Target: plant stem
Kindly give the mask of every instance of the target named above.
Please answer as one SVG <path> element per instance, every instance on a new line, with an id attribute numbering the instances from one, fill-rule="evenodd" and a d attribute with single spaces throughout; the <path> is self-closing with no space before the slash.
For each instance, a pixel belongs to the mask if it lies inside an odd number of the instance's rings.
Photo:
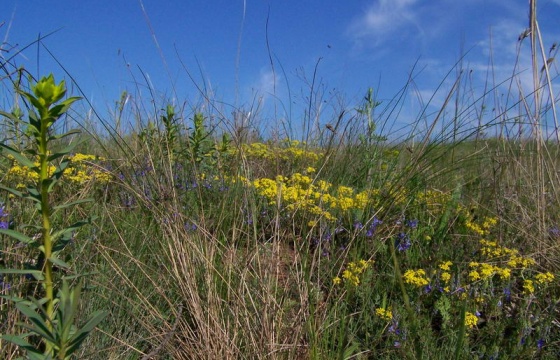
<path id="1" fill-rule="evenodd" d="M 49 193 L 49 182 L 48 143 L 48 115 L 41 113 L 41 126 L 39 144 L 39 153 L 40 171 L 39 184 L 41 196 L 41 207 L 43 227 L 42 228 L 43 250 L 45 258 L 43 267 L 45 290 L 45 295 L 47 300 L 46 307 L 47 324 L 49 330 L 53 330 L 54 299 L 53 278 L 51 257 L 52 253 L 51 228 Z M 46 341 L 46 353 L 50 354 L 52 350 L 52 345 Z"/>
<path id="2" fill-rule="evenodd" d="M 422 359 L 422 345 L 418 338 L 419 336 L 417 322 L 415 314 L 410 304 L 409 297 L 407 293 L 397 256 L 394 241 L 391 239 L 389 239 L 390 243 L 390 248 L 394 266 L 395 276 L 396 277 L 400 287 L 405 305 L 410 323 L 413 336 L 413 341 L 417 359 Z"/>

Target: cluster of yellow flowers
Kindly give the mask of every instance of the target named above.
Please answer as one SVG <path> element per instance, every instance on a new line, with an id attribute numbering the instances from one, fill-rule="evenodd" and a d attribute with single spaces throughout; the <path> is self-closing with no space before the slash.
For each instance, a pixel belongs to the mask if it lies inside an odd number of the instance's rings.
<path id="1" fill-rule="evenodd" d="M 451 269 L 450 269 L 453 264 L 451 261 L 446 261 L 441 263 L 440 263 L 439 267 L 441 271 L 440 278 L 441 279 L 443 283 L 448 284 L 451 279 Z"/>
<path id="2" fill-rule="evenodd" d="M 480 239 L 480 243 L 482 246 L 480 250 L 483 255 L 490 259 L 501 258 L 508 257 L 507 266 L 511 268 L 526 268 L 531 266 L 535 264 L 534 260 L 530 258 L 521 256 L 518 250 L 514 249 L 510 249 L 506 247 L 499 246 L 496 241 L 488 241 L 484 239 Z"/>
<path id="3" fill-rule="evenodd" d="M 15 164 L 7 171 L 6 178 L 9 182 L 14 182 L 16 189 L 22 189 L 26 187 L 29 183 L 33 183 L 39 181 L 39 175 L 38 171 L 39 163 L 35 162 L 34 164 L 37 168 L 32 168 Z M 48 169 L 48 174 L 51 175 L 56 171 L 56 167 L 50 165 Z"/>
<path id="4" fill-rule="evenodd" d="M 444 210 L 446 206 L 451 200 L 451 196 L 448 192 L 444 192 L 437 190 L 425 190 L 417 193 L 414 200 L 415 206 L 420 206 L 426 209 L 427 213 L 433 216 L 437 216 L 441 214 Z"/>
<path id="5" fill-rule="evenodd" d="M 474 314 L 470 312 L 466 312 L 465 315 L 465 326 L 469 329 L 471 329 L 475 327 L 478 323 L 478 317 Z"/>
<path id="6" fill-rule="evenodd" d="M 553 274 L 549 272 L 545 272 L 547 273 L 539 273 L 534 276 L 534 279 L 525 279 L 523 283 L 523 287 L 524 291 L 526 294 L 530 294 L 534 293 L 535 289 L 535 284 L 536 282 L 537 286 L 543 285 L 547 283 L 551 283 L 555 278 Z"/>
<path id="7" fill-rule="evenodd" d="M 275 160 L 292 161 L 313 163 L 319 160 L 319 158 L 324 154 L 320 151 L 310 150 L 305 149 L 305 143 L 295 140 L 284 140 L 280 146 L 272 146 L 267 144 L 259 143 L 243 144 L 242 147 L 243 152 L 246 156 L 258 159 L 267 160 Z"/>
<path id="8" fill-rule="evenodd" d="M 506 280 L 510 278 L 513 270 L 526 269 L 536 264 L 533 259 L 526 257 L 520 255 L 518 250 L 505 247 L 498 245 L 496 241 L 490 241 L 483 239 L 480 240 L 481 247 L 480 251 L 483 256 L 492 261 L 492 263 L 485 263 L 471 262 L 468 266 L 472 269 L 469 273 L 469 280 L 474 281 L 487 279 L 497 274 L 502 280 Z M 504 266 L 497 266 L 501 261 Z M 551 275 L 553 280 L 553 275 L 549 273 L 546 273 Z"/>
<path id="9" fill-rule="evenodd" d="M 470 262 L 469 266 L 472 270 L 470 271 L 468 276 L 471 281 L 483 280 L 491 277 L 495 275 L 499 275 L 502 280 L 508 280 L 511 276 L 511 269 L 507 268 L 503 268 L 487 263 Z"/>
<path id="10" fill-rule="evenodd" d="M 94 161 L 104 159 L 93 155 L 92 155 L 78 153 L 70 157 L 71 163 L 64 171 L 64 175 L 70 182 L 81 185 L 93 180 L 99 184 L 107 184 L 112 178 L 111 174 L 101 168 L 93 166 Z"/>
<path id="11" fill-rule="evenodd" d="M 70 157 L 71 163 L 64 171 L 64 178 L 73 183 L 81 185 L 89 181 L 94 180 L 98 183 L 105 184 L 111 180 L 111 174 L 103 169 L 91 166 L 95 160 L 103 160 L 95 156 L 78 153 Z M 19 189 L 25 188 L 28 184 L 35 183 L 40 178 L 36 168 L 31 168 L 15 164 L 7 171 L 6 180 L 15 183 L 15 187 Z M 50 165 L 48 170 L 50 176 L 56 171 L 56 167 L 52 165 Z M 34 162 L 35 166 L 39 166 L 39 162 Z"/>
<path id="12" fill-rule="evenodd" d="M 312 178 L 307 175 L 299 173 L 295 173 L 288 177 L 279 175 L 274 179 L 264 178 L 258 179 L 253 181 L 253 185 L 258 194 L 268 199 L 271 205 L 279 205 L 289 211 L 301 210 L 311 214 L 316 215 L 330 221 L 337 220 L 333 212 L 339 211 L 343 213 L 353 209 L 363 210 L 368 204 L 375 204 L 378 200 L 379 190 L 367 190 L 362 192 L 356 193 L 354 189 L 344 186 L 334 187 L 331 183 L 321 180 L 314 182 Z"/>
<path id="13" fill-rule="evenodd" d="M 554 279 L 555 278 L 553 274 L 549 272 L 545 272 L 547 273 L 540 273 L 535 276 L 535 280 L 540 284 L 551 283 Z"/>
<path id="14" fill-rule="evenodd" d="M 534 293 L 535 290 L 533 280 L 527 279 L 523 281 L 523 287 L 524 291 L 526 294 L 530 294 Z"/>
<path id="15" fill-rule="evenodd" d="M 496 276 L 505 281 L 511 279 L 517 271 L 529 269 L 536 263 L 533 259 L 520 255 L 518 250 L 505 247 L 498 245 L 496 241 L 491 241 L 480 239 L 481 248 L 480 252 L 488 262 L 479 262 L 473 261 L 469 263 L 468 280 L 473 283 L 479 281 L 490 279 Z M 543 273 L 538 272 L 533 278 L 524 278 L 528 275 L 524 274 L 523 287 L 525 294 L 533 294 L 535 290 L 535 285 L 540 286 L 552 282 L 555 278 L 553 274 L 549 272 Z M 452 264 L 449 260 L 440 264 L 439 267 L 442 271 L 440 277 L 443 283 L 447 285 L 451 278 L 450 267 Z M 449 287 L 445 286 L 444 291 L 449 292 Z M 466 285 L 467 288 L 471 285 Z"/>
<path id="16" fill-rule="evenodd" d="M 352 262 L 348 263 L 347 268 L 343 271 L 342 275 L 342 279 L 338 276 L 333 279 L 333 284 L 337 285 L 341 284 L 343 279 L 347 283 L 351 284 L 353 286 L 358 286 L 360 283 L 360 278 L 363 273 L 373 264 L 373 260 L 363 260 L 363 259 L 356 262 Z"/>
<path id="17" fill-rule="evenodd" d="M 429 284 L 429 282 L 426 276 L 426 272 L 422 269 L 417 269 L 419 270 L 407 270 L 403 276 L 405 283 L 413 285 L 420 287 L 425 286 Z"/>
<path id="18" fill-rule="evenodd" d="M 391 321 L 393 317 L 392 311 L 389 309 L 380 308 L 376 308 L 375 312 L 378 317 L 385 321 Z"/>
<path id="19" fill-rule="evenodd" d="M 472 219 L 467 219 L 465 223 L 465 226 L 472 231 L 478 235 L 484 236 L 489 234 L 490 233 L 490 229 L 496 225 L 498 221 L 499 220 L 495 217 L 484 217 L 484 221 L 480 224 L 473 222 Z"/>

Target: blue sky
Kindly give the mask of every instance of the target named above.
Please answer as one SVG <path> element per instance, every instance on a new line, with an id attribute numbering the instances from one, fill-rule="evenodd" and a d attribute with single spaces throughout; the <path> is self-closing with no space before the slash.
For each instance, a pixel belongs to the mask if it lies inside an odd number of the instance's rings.
<path id="1" fill-rule="evenodd" d="M 468 52 L 462 66 L 470 72 L 472 98 L 482 93 L 488 75 L 490 53 L 493 61 L 493 77 L 499 82 L 512 76 L 517 52 L 518 36 L 528 25 L 528 1 L 496 0 L 445 0 L 433 1 L 411 0 L 308 0 L 304 1 L 228 0 L 185 1 L 126 0 L 65 1 L 2 0 L 0 20 L 6 22 L 0 29 L 4 49 L 16 46 L 3 57 L 12 56 L 16 50 L 55 30 L 59 31 L 42 41 L 73 77 L 97 109 L 111 109 L 124 89 L 137 97 L 150 97 L 146 82 L 156 91 L 156 97 L 193 107 L 203 103 L 197 87 L 204 89 L 221 107 L 220 111 L 227 116 L 235 109 L 260 109 L 259 116 L 270 121 L 289 118 L 294 122 L 304 116 L 314 72 L 317 63 L 316 96 L 314 101 L 323 113 L 320 122 L 331 122 L 334 109 L 340 106 L 353 108 L 370 87 L 374 87 L 378 99 L 387 103 L 405 85 L 412 69 L 416 65 L 414 86 L 407 94 L 399 122 L 413 121 L 422 107 L 420 99 L 427 102 L 442 81 L 443 86 L 433 99 L 433 112 L 442 103 L 455 78 L 443 79 L 464 52 Z M 560 40 L 560 0 L 539 0 L 538 16 L 545 48 Z M 57 78 L 67 77 L 46 51 L 33 45 L 14 58 L 18 66 L 23 66 L 36 75 L 53 72 Z M 518 71 L 529 68 L 528 55 L 521 55 Z M 521 83 L 530 84 L 530 78 L 522 74 Z M 524 52 L 529 42 L 524 41 Z"/>

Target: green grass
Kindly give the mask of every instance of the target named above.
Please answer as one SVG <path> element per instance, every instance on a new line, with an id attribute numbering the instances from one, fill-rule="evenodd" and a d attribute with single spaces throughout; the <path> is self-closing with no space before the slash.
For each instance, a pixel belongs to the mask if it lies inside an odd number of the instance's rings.
<path id="1" fill-rule="evenodd" d="M 355 156 L 364 150 L 360 144 L 347 144 L 328 159 L 323 148 L 291 146 L 293 152 L 320 154 L 297 163 L 283 156 L 285 145 L 270 143 L 266 146 L 274 156 L 263 156 L 233 145 L 228 153 L 194 162 L 186 156 L 168 157 L 159 155 L 167 148 L 148 148 L 132 134 L 127 141 L 143 155 L 123 159 L 121 154 L 102 154 L 106 160 L 92 162 L 89 168 L 109 169 L 114 179 L 108 184 L 97 184 L 95 177 L 80 184 L 68 184 L 57 189 L 59 199 L 75 200 L 77 196 L 95 196 L 95 204 L 83 204 L 55 219 L 60 227 L 86 215 L 96 215 L 95 223 L 77 232 L 68 256 L 73 266 L 67 275 L 87 273 L 82 311 L 86 314 L 98 309 L 110 310 L 110 315 L 82 347 L 80 358 L 140 359 L 151 351 L 163 358 L 362 358 L 471 358 L 507 354 L 512 358 L 540 357 L 554 358 L 559 349 L 555 307 L 560 295 L 558 281 L 538 283 L 536 274 L 550 272 L 558 276 L 558 235 L 539 232 L 534 179 L 528 173 L 536 160 L 530 144 L 494 139 L 428 146 L 419 157 L 400 146 L 375 145 L 379 151 L 373 160 Z M 358 192 L 372 189 L 366 203 L 344 210 L 304 195 L 291 200 L 277 192 L 269 198 L 251 185 L 255 177 L 274 179 L 277 174 L 307 173 L 309 167 L 323 170 L 309 173 L 309 183 L 291 186 L 315 186 L 322 179 L 333 185 L 327 192 L 336 197 L 339 184 Z M 4 195 L 5 208 L 13 217 L 12 227 L 31 221 L 37 215 L 26 205 Z M 27 249 L 14 246 L 3 249 L 3 266 L 24 266 Z M 502 279 L 500 274 L 512 257 L 501 248 L 518 249 L 520 255 L 536 263 L 510 265 L 510 278 Z M 470 262 L 492 264 L 494 273 L 481 280 L 469 280 Z M 429 286 L 417 286 L 404 282 L 405 271 L 423 269 Z M 9 293 L 24 295 L 34 286 L 27 280 L 11 276 Z M 553 197 L 547 205 L 547 225 L 556 226 L 558 204 Z M 461 322 L 465 312 L 479 315 L 477 325 L 469 330 Z M 372 265 L 352 278 L 351 264 L 368 259 Z M 487 256 L 479 240 L 496 241 L 497 256 Z M 311 199 L 334 218 L 311 212 L 304 202 Z M 488 216 L 498 220 L 484 229 L 484 236 L 472 229 L 472 224 L 482 226 Z M 20 317 L 9 304 L 2 303 L 6 320 Z M 451 261 L 448 283 L 442 280 L 441 262 Z M 379 308 L 392 311 L 391 321 L 375 314 Z M 524 281 L 533 279 L 534 293 L 524 291 Z M 13 321 L 3 325 L 3 333 L 14 331 Z M 374 218 L 383 221 L 370 234 Z M 368 166 L 374 166 L 374 175 L 367 181 Z M 16 351 L 3 343 L 4 355 Z M 556 178 L 550 178 L 546 186 L 556 186 Z M 548 151 L 555 151 L 557 144 L 546 144 Z M 12 165 L 3 162 L 6 171 Z M 552 169 L 556 164 L 545 162 Z"/>

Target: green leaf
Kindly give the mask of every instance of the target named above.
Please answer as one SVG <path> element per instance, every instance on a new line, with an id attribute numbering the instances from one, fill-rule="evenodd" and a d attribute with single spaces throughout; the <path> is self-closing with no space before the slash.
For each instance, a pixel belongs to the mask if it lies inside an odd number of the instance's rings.
<path id="1" fill-rule="evenodd" d="M 35 303 L 29 300 L 18 297 L 12 296 L 2 295 L 0 298 L 2 298 L 15 303 L 20 303 L 25 304 L 31 308 L 35 309 L 36 308 L 36 304 L 37 303 L 41 305 L 44 305 L 48 300 L 49 299 L 43 298 L 37 301 L 35 298 L 35 301 L 37 302 Z"/>
<path id="2" fill-rule="evenodd" d="M 30 244 L 34 244 L 36 241 L 29 237 L 17 231 L 9 229 L 0 229 L 0 234 L 3 234 L 13 238 L 23 243 Z"/>
<path id="3" fill-rule="evenodd" d="M 83 199 L 71 202 L 65 204 L 59 205 L 53 207 L 53 211 L 63 209 L 72 206 L 88 202 L 92 202 L 95 201 L 91 198 L 86 198 L 88 199 Z"/>
<path id="4" fill-rule="evenodd" d="M 27 359 L 32 360 L 45 360 L 51 358 L 50 356 L 48 357 L 40 352 L 40 351 L 26 341 L 23 334 L 19 336 L 13 335 L 2 335 L 0 337 L 4 340 L 12 343 L 21 348 L 26 350 L 27 354 Z"/>
<path id="5" fill-rule="evenodd" d="M 73 224 L 66 228 L 53 233 L 51 237 L 53 242 L 57 240 L 74 231 L 85 225 L 90 224 L 92 219 L 90 218 L 91 219 L 80 221 L 79 221 Z"/>
<path id="6" fill-rule="evenodd" d="M 44 276 L 42 271 L 38 270 L 28 269 L 0 269 L 0 274 L 20 274 L 25 275 L 29 274 L 34 276 L 36 279 L 39 278 L 38 280 L 40 281 L 44 280 Z"/>
<path id="7" fill-rule="evenodd" d="M 89 334 L 109 313 L 105 311 L 95 311 L 92 315 L 86 324 L 82 328 L 77 331 L 69 342 L 68 353 L 74 353 Z"/>
<path id="8" fill-rule="evenodd" d="M 68 269 L 70 268 L 70 265 L 58 258 L 54 256 L 51 256 L 49 259 L 53 264 L 61 268 Z"/>
<path id="9" fill-rule="evenodd" d="M 21 192 L 17 190 L 0 185 L 0 189 L 4 190 L 9 192 L 17 197 L 22 198 L 24 197 L 24 194 Z"/>
<path id="10" fill-rule="evenodd" d="M 69 161 L 65 160 L 58 166 L 57 166 L 56 170 L 53 174 L 49 179 L 44 180 L 48 185 L 48 189 L 46 191 L 51 192 L 54 186 L 60 179 L 63 176 L 64 170 L 68 165 Z"/>
<path id="11" fill-rule="evenodd" d="M 0 115 L 1 115 L 11 120 L 11 121 L 16 123 L 21 121 L 21 119 L 16 116 L 16 115 L 12 113 L 8 113 L 4 111 L 0 111 Z"/>
<path id="12" fill-rule="evenodd" d="M 71 334 L 75 333 L 74 321 L 78 310 L 81 291 L 81 287 L 80 283 L 71 289 L 69 286 L 67 281 L 63 281 L 62 288 L 59 293 L 60 304 L 57 311 L 57 319 L 59 320 L 58 327 L 58 333 L 62 343 L 66 346 L 71 339 Z"/>
<path id="13" fill-rule="evenodd" d="M 48 157 L 48 161 L 52 161 L 56 159 L 66 155 L 72 152 L 75 148 L 77 146 L 85 142 L 86 140 L 87 139 L 82 139 L 82 140 L 75 142 L 71 144 L 59 151 L 53 154 Z"/>
<path id="14" fill-rule="evenodd" d="M 35 136 L 40 136 L 41 120 L 39 116 L 32 110 L 30 110 L 29 115 L 29 126 L 31 130 Z"/>
<path id="15" fill-rule="evenodd" d="M 30 320 L 35 326 L 31 326 L 26 324 L 19 324 L 23 327 L 37 334 L 46 340 L 54 344 L 56 341 L 55 335 L 52 332 L 46 322 L 40 314 L 30 307 L 25 304 L 20 303 L 16 303 L 16 308 Z M 40 310 L 44 313 L 42 306 L 37 306 Z"/>
<path id="16" fill-rule="evenodd" d="M 67 111 L 74 102 L 81 99 L 80 97 L 73 97 L 69 98 L 57 105 L 52 107 L 49 111 L 49 115 L 53 117 L 53 118 L 57 118 L 59 117 Z"/>
<path id="17" fill-rule="evenodd" d="M 23 196 L 25 197 L 23 198 L 29 199 L 37 203 L 42 204 L 41 194 L 40 194 L 38 190 L 32 187 L 28 187 L 27 190 L 28 194 Z"/>
<path id="18" fill-rule="evenodd" d="M 56 242 L 53 238 L 53 244 L 55 244 L 52 248 L 53 253 L 57 253 L 61 251 L 70 243 L 71 239 L 71 237 L 64 237 L 62 238 L 56 240 Z"/>
<path id="19" fill-rule="evenodd" d="M 93 272 L 91 272 L 74 275 L 68 276 L 63 276 L 62 279 L 65 280 L 69 280 L 78 279 L 86 276 L 99 274 L 99 272 L 97 271 Z M 87 288 L 86 286 L 85 288 Z"/>
<path id="20" fill-rule="evenodd" d="M 51 192 L 54 186 L 58 181 L 58 178 L 57 178 L 53 176 L 53 177 L 48 178 L 43 180 L 43 183 L 47 185 L 47 192 Z"/>
<path id="21" fill-rule="evenodd" d="M 81 131 L 77 129 L 75 129 L 63 134 L 59 134 L 50 136 L 48 140 L 50 141 L 53 140 L 58 140 L 68 136 L 77 134 L 81 134 Z M 77 143 L 81 143 L 83 141 L 81 141 Z M 82 140 L 85 141 L 85 140 L 86 139 Z"/>
<path id="22" fill-rule="evenodd" d="M 12 156 L 22 165 L 31 168 L 35 167 L 35 164 L 30 160 L 26 157 L 16 150 L 4 144 L 0 143 L 0 147 L 4 149 L 8 154 Z"/>

